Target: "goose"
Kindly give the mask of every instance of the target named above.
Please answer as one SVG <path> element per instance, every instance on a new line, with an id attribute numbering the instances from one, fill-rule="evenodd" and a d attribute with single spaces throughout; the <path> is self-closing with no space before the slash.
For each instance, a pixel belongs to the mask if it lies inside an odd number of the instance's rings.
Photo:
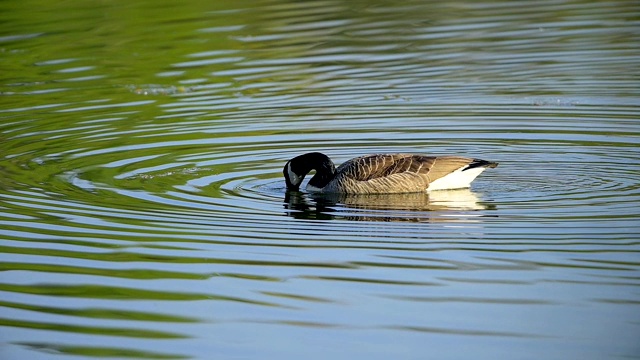
<path id="1" fill-rule="evenodd" d="M 310 152 L 293 158 L 286 163 L 283 169 L 283 173 L 288 191 L 298 191 L 305 176 L 312 170 L 316 171 L 315 175 L 310 179 L 306 188 L 310 192 L 331 193 L 366 194 L 404 193 L 468 188 L 473 180 L 487 168 L 495 168 L 499 163 L 479 159 L 456 156 L 428 156 L 424 155 L 399 153 L 395 154 L 374 154 L 357 157 L 347 161 L 337 168 L 328 156 L 319 152 Z"/>

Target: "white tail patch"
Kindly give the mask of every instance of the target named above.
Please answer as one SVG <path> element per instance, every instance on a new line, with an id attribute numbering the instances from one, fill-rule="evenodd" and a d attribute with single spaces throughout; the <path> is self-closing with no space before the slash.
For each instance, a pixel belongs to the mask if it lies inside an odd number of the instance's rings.
<path id="1" fill-rule="evenodd" d="M 426 191 L 441 190 L 448 190 L 453 189 L 468 188 L 473 180 L 486 169 L 483 167 L 478 167 L 462 171 L 463 167 L 449 174 L 430 183 Z"/>

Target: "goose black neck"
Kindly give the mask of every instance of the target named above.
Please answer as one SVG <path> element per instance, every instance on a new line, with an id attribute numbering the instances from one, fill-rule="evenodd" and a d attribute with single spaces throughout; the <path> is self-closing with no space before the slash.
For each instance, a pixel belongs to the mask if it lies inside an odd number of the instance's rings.
<path id="1" fill-rule="evenodd" d="M 300 176 L 304 176 L 313 170 L 317 171 L 308 184 L 317 188 L 322 188 L 328 184 L 335 176 L 335 166 L 331 160 L 327 155 L 317 152 L 312 152 L 301 155 L 294 158 L 290 162 L 292 171 L 293 171 Z"/>

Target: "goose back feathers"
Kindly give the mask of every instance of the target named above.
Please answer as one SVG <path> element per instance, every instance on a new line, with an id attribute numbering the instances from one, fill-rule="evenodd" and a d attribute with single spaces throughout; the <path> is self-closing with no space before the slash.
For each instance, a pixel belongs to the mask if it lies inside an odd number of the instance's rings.
<path id="1" fill-rule="evenodd" d="M 456 156 L 430 156 L 411 154 L 377 154 L 358 157 L 341 164 L 337 169 L 329 157 L 321 153 L 314 152 L 298 156 L 288 161 L 284 167 L 283 172 L 288 190 L 298 190 L 305 176 L 312 170 L 317 171 L 307 185 L 307 190 L 331 193 L 349 193 L 360 194 L 421 192 L 427 190 L 442 190 L 469 187 L 470 183 L 485 169 L 497 167 L 497 163 L 483 160 Z"/>

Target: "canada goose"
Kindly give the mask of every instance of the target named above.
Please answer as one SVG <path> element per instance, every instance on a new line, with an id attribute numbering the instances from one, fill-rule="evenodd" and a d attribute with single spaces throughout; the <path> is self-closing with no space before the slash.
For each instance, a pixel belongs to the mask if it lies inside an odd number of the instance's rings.
<path id="1" fill-rule="evenodd" d="M 359 157 L 349 160 L 336 169 L 329 157 L 319 152 L 312 152 L 295 157 L 287 162 L 283 168 L 283 172 L 288 190 L 298 190 L 305 176 L 312 170 L 317 171 L 307 184 L 307 190 L 315 192 L 336 193 L 370 194 L 381 193 L 403 193 L 464 188 L 469 187 L 471 182 L 486 168 L 495 168 L 499 163 L 477 159 L 455 156 L 430 156 L 410 154 L 376 154 Z"/>

